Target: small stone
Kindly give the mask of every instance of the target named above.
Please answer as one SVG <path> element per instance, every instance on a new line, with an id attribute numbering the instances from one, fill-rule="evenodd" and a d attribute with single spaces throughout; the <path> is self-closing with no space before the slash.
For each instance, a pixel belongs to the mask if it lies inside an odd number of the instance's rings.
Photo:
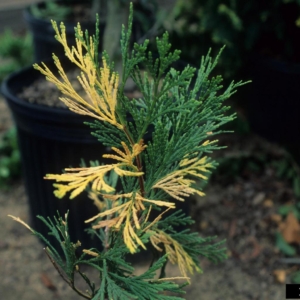
<path id="1" fill-rule="evenodd" d="M 270 199 L 266 199 L 268 200 L 265 200 L 263 204 L 264 206 L 265 207 L 270 208 L 274 206 L 274 204 L 272 200 Z"/>
<path id="2" fill-rule="evenodd" d="M 208 226 L 208 222 L 206 221 L 201 221 L 200 225 L 200 229 L 203 230 L 207 228 Z"/>
<path id="3" fill-rule="evenodd" d="M 276 223 L 280 223 L 282 220 L 282 216 L 278 214 L 272 214 L 270 217 L 271 221 L 275 222 Z"/>
<path id="4" fill-rule="evenodd" d="M 259 223 L 260 228 L 265 229 L 267 229 L 268 225 L 264 220 L 261 220 Z"/>
<path id="5" fill-rule="evenodd" d="M 8 248 L 8 243 L 4 241 L 1 241 L 0 239 L 0 250 L 3 250 Z"/>
<path id="6" fill-rule="evenodd" d="M 281 284 L 285 283 L 286 279 L 286 274 L 287 274 L 286 270 L 280 269 L 276 270 L 273 271 L 273 276 L 274 274 L 276 281 L 279 283 L 283 283 Z"/>
<path id="7" fill-rule="evenodd" d="M 261 204 L 265 198 L 265 193 L 261 192 L 257 194 L 254 198 L 252 202 L 254 206 Z"/>

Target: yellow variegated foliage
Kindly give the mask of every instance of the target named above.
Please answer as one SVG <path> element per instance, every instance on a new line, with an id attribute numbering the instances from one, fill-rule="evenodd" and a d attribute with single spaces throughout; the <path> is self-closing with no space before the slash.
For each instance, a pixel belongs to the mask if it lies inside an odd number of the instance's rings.
<path id="1" fill-rule="evenodd" d="M 185 159 L 181 160 L 180 164 L 179 164 L 182 169 L 178 170 L 179 173 L 185 176 L 186 175 L 191 175 L 196 177 L 201 178 L 206 180 L 208 178 L 201 173 L 206 173 L 210 171 L 208 169 L 213 167 L 212 164 L 207 162 L 209 157 L 205 156 L 206 157 L 199 158 L 196 157 L 192 159 Z"/>
<path id="2" fill-rule="evenodd" d="M 82 73 L 77 77 L 86 94 L 86 99 L 85 99 L 75 91 L 64 70 L 58 58 L 54 55 L 54 60 L 61 76 L 62 80 L 58 79 L 46 65 L 42 63 L 43 68 L 35 63 L 34 67 L 38 70 L 44 75 L 45 75 L 47 80 L 55 84 L 60 91 L 68 97 L 61 97 L 60 100 L 72 111 L 82 115 L 86 115 L 101 121 L 105 121 L 123 130 L 123 125 L 119 124 L 116 118 L 115 110 L 117 102 L 118 74 L 114 73 L 111 74 L 109 67 L 104 59 L 103 62 L 103 66 L 100 70 L 101 77 L 100 82 L 96 76 L 96 71 L 92 63 L 88 59 L 90 72 L 86 74 Z"/>
<path id="3" fill-rule="evenodd" d="M 187 176 L 192 176 L 206 180 L 208 178 L 202 174 L 209 171 L 208 169 L 213 167 L 212 164 L 207 162 L 207 157 L 199 158 L 195 158 L 191 159 L 184 159 L 179 163 L 180 169 L 172 172 L 167 175 L 158 181 L 152 188 L 162 189 L 172 197 L 180 201 L 184 201 L 184 197 L 187 197 L 193 194 L 197 194 L 201 196 L 205 195 L 204 193 L 190 186 L 195 182 L 195 180 L 184 178 Z"/>
<path id="4" fill-rule="evenodd" d="M 202 271 L 179 243 L 171 237 L 171 236 L 160 230 L 156 230 L 154 231 L 150 230 L 151 235 L 150 240 L 152 244 L 158 251 L 162 252 L 163 250 L 161 247 L 163 246 L 166 253 L 167 253 L 169 261 L 173 264 L 178 264 L 180 272 L 184 277 L 188 278 L 187 273 L 193 274 L 194 270 L 202 274 Z"/>
<path id="5" fill-rule="evenodd" d="M 111 149 L 120 155 L 107 154 L 104 154 L 103 157 L 106 158 L 110 158 L 123 162 L 126 166 L 131 167 L 136 170 L 138 170 L 136 166 L 133 163 L 134 158 L 140 154 L 147 146 L 148 145 L 144 145 L 143 140 L 142 138 L 139 143 L 133 145 L 132 147 L 132 151 L 131 153 L 127 145 L 123 142 L 121 142 L 122 145 L 125 151 L 126 152 L 122 152 L 120 149 L 113 147 Z"/>
<path id="6" fill-rule="evenodd" d="M 66 182 L 63 184 L 53 184 L 58 189 L 53 192 L 57 198 L 65 197 L 66 193 L 71 192 L 70 199 L 74 198 L 86 189 L 89 184 L 91 184 L 91 189 L 96 192 L 103 191 L 107 193 L 113 192 L 114 188 L 108 185 L 105 181 L 104 177 L 108 172 L 113 171 L 120 176 L 140 176 L 144 174 L 143 172 L 139 172 L 137 167 L 133 163 L 133 159 L 145 149 L 146 145 L 144 145 L 142 140 L 137 144 L 133 145 L 131 152 L 125 143 L 121 142 L 125 152 L 124 152 L 114 147 L 112 149 L 121 156 L 113 155 L 103 155 L 106 157 L 112 158 L 121 162 L 119 163 L 93 167 L 73 168 L 65 168 L 66 173 L 60 174 L 47 174 L 45 179 L 56 180 L 56 182 Z M 132 171 L 122 169 L 122 167 L 132 168 Z"/>
<path id="7" fill-rule="evenodd" d="M 18 217 L 13 216 L 11 215 L 7 215 L 10 217 L 14 220 L 18 222 L 24 226 L 28 229 L 33 233 L 34 233 L 34 230 L 26 223 Z"/>
<path id="8" fill-rule="evenodd" d="M 207 140 L 203 142 L 202 145 L 203 146 L 205 146 L 215 144 L 219 141 L 217 140 L 212 140 L 214 141 Z"/>
<path id="9" fill-rule="evenodd" d="M 82 251 L 87 254 L 94 257 L 98 257 L 99 255 L 99 254 L 93 251 L 87 249 L 83 249 Z"/>
<path id="10" fill-rule="evenodd" d="M 104 201 L 99 199 L 98 194 L 96 191 L 90 190 L 88 193 L 88 197 L 93 201 L 95 206 L 97 207 L 99 211 L 103 211 L 101 210 L 105 209 L 105 203 L 103 202 Z"/>
<path id="11" fill-rule="evenodd" d="M 123 129 L 123 125 L 119 124 L 116 118 L 117 93 L 118 89 L 119 78 L 117 73 L 111 71 L 106 62 L 103 58 L 103 67 L 97 70 L 94 63 L 93 52 L 93 48 L 90 54 L 86 54 L 86 49 L 81 49 L 86 46 L 78 39 L 76 39 L 76 47 L 68 48 L 66 37 L 65 28 L 62 22 L 61 27 L 61 34 L 55 21 L 53 25 L 56 32 L 56 36 L 58 40 L 64 47 L 66 55 L 69 59 L 81 69 L 81 75 L 77 77 L 86 95 L 85 99 L 74 89 L 65 72 L 58 57 L 53 55 L 54 62 L 59 72 L 61 79 L 58 78 L 43 62 L 41 67 L 37 64 L 34 64 L 34 68 L 38 70 L 44 75 L 45 75 L 47 80 L 55 84 L 57 87 L 66 97 L 61 97 L 60 100 L 72 111 L 79 114 L 89 116 L 102 121 L 108 122 L 120 129 Z M 83 35 L 79 23 L 77 29 L 79 34 Z M 93 47 L 93 43 L 91 43 L 91 47 Z"/>
<path id="12" fill-rule="evenodd" d="M 104 227 L 114 228 L 115 230 L 119 230 L 120 226 L 124 224 L 123 235 L 124 241 L 131 253 L 135 253 L 139 245 L 145 249 L 145 246 L 135 231 L 141 229 L 139 217 L 145 209 L 144 203 L 148 203 L 159 206 L 164 207 L 171 208 L 175 208 L 175 204 L 165 201 L 159 200 L 147 199 L 143 197 L 138 193 L 131 192 L 131 193 L 115 195 L 107 194 L 102 195 L 106 200 L 110 200 L 113 202 L 111 210 L 110 208 L 100 213 L 88 220 L 85 221 L 88 223 L 100 218 L 108 217 L 106 220 L 100 220 L 97 224 L 92 227 L 96 229 Z M 122 200 L 124 201 L 117 201 Z"/>
<path id="13" fill-rule="evenodd" d="M 88 60 L 94 63 L 95 59 L 95 51 L 94 44 L 90 36 L 89 48 L 90 47 L 89 55 L 84 55 L 88 52 L 87 45 L 80 40 L 80 39 L 84 40 L 84 34 L 81 28 L 80 22 L 77 24 L 76 29 L 77 35 L 81 38 L 75 38 L 76 43 L 76 47 L 69 47 L 67 41 L 66 32 L 66 28 L 63 22 L 61 22 L 59 28 L 56 21 L 51 20 L 52 26 L 56 34 L 55 37 L 60 44 L 64 47 L 65 53 L 69 60 L 82 70 L 83 72 L 88 73 L 92 70 L 87 66 L 86 61 Z"/>

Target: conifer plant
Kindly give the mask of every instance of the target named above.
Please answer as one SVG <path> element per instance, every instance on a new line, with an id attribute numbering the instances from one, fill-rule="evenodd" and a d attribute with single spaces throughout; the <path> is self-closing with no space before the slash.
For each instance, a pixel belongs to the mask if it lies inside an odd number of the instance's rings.
<path id="1" fill-rule="evenodd" d="M 53 246 L 47 239 L 17 217 L 10 216 L 25 226 L 46 244 L 45 252 L 62 277 L 74 291 L 86 299 L 102 300 L 147 299 L 182 299 L 183 288 L 189 281 L 189 275 L 201 271 L 200 258 L 204 257 L 216 263 L 226 258 L 224 241 L 214 241 L 214 237 L 201 237 L 187 228 L 194 221 L 175 207 L 178 201 L 187 201 L 191 195 L 204 195 L 199 186 L 199 181 L 205 181 L 216 164 L 207 154 L 221 148 L 212 137 L 221 132 L 220 126 L 235 118 L 223 104 L 244 82 L 232 83 L 224 90 L 221 85 L 222 76 L 210 77 L 219 57 L 214 60 L 208 54 L 202 58 L 199 70 L 187 65 L 181 72 L 172 67 L 181 54 L 179 50 L 172 51 L 168 39 L 168 32 L 156 40 L 157 54 L 152 54 L 148 49 L 149 40 L 145 40 L 142 44 L 134 44 L 130 50 L 130 39 L 132 23 L 132 8 L 131 4 L 128 27 L 123 26 L 121 36 L 122 74 L 116 73 L 112 62 L 105 51 L 100 56 L 98 52 L 99 33 L 96 26 L 96 34 L 91 36 L 81 30 L 80 24 L 75 28 L 76 46 L 71 48 L 67 45 L 64 23 L 58 25 L 53 21 L 57 41 L 63 45 L 67 57 L 82 73 L 77 77 L 86 95 L 76 92 L 57 56 L 52 55 L 59 75 L 54 74 L 44 63 L 33 66 L 54 83 L 64 96 L 59 99 L 73 112 L 91 117 L 94 121 L 89 124 L 98 140 L 111 151 L 102 158 L 110 163 L 93 164 L 89 167 L 67 168 L 63 174 L 47 174 L 45 180 L 56 180 L 54 193 L 58 199 L 68 195 L 71 200 L 86 189 L 99 210 L 97 214 L 85 222 L 91 224 L 90 231 L 103 247 L 87 249 L 78 241 L 71 241 L 68 231 L 68 213 L 50 218 L 38 217 L 49 229 L 49 234 L 59 241 L 60 250 Z M 140 275 L 134 274 L 134 268 L 128 261 L 127 257 L 147 248 L 153 251 L 153 259 L 147 271 Z M 125 90 L 126 83 L 130 77 L 142 96 L 137 99 L 128 99 Z M 87 265 L 99 271 L 99 284 L 94 283 L 82 270 L 82 265 Z M 178 265 L 181 277 L 168 278 L 165 272 L 167 261 Z M 75 273 L 86 282 L 88 290 L 82 291 L 76 286 Z M 174 230 L 177 225 L 186 226 L 182 231 Z"/>

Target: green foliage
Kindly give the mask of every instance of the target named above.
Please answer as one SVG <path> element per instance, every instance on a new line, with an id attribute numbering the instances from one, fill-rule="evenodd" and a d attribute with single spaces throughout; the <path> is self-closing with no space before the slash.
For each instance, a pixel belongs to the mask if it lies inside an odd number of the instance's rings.
<path id="1" fill-rule="evenodd" d="M 281 216 L 285 217 L 290 213 L 292 212 L 297 219 L 300 220 L 300 204 L 298 203 L 294 205 L 284 205 L 279 207 L 278 212 Z"/>
<path id="2" fill-rule="evenodd" d="M 9 184 L 13 180 L 20 177 L 21 170 L 20 155 L 18 147 L 17 138 L 17 134 L 16 129 L 17 128 L 13 127 L 0 136 L 0 188 L 5 189 L 9 188 Z"/>
<path id="3" fill-rule="evenodd" d="M 52 20 L 50 19 L 60 20 L 64 20 L 70 15 L 72 11 L 70 7 L 66 5 L 72 1 L 65 0 L 60 3 L 50 0 L 44 2 L 44 7 L 41 7 L 36 4 L 30 6 L 31 12 L 34 16 L 38 18 Z"/>
<path id="4" fill-rule="evenodd" d="M 275 167 L 276 171 L 278 177 L 290 183 L 293 188 L 294 193 L 297 198 L 300 198 L 300 171 L 299 166 L 293 157 L 287 151 L 284 156 L 282 160 L 274 161 L 273 166 Z"/>
<path id="5" fill-rule="evenodd" d="M 188 254 L 194 262 L 195 264 L 199 266 L 199 257 L 205 257 L 211 261 L 217 263 L 222 261 L 227 258 L 226 249 L 224 246 L 225 240 L 214 243 L 211 242 L 217 237 L 211 237 L 203 238 L 199 236 L 197 232 L 191 232 L 190 229 L 178 230 L 179 227 L 186 227 L 194 223 L 190 216 L 187 216 L 179 210 L 161 220 L 157 224 L 157 229 L 163 230 L 165 233 L 169 234 L 171 238 L 178 242 Z"/>
<path id="6" fill-rule="evenodd" d="M 147 40 L 141 45 L 135 45 L 130 57 L 128 51 L 128 37 L 130 29 L 126 33 L 123 28 L 121 45 L 124 68 L 120 91 L 121 97 L 121 107 L 117 107 L 120 119 L 124 121 L 133 134 L 132 139 L 138 141 L 142 138 L 146 140 L 149 135 L 153 136 L 148 144 L 145 161 L 145 165 L 147 172 L 146 188 L 152 186 L 155 181 L 177 168 L 182 157 L 192 157 L 195 152 L 204 153 L 209 153 L 220 148 L 215 144 L 201 145 L 207 138 L 207 132 L 212 136 L 221 133 L 217 129 L 228 122 L 234 120 L 235 114 L 225 116 L 225 112 L 230 108 L 222 105 L 224 101 L 234 94 L 237 88 L 246 83 L 240 82 L 236 83 L 232 82 L 227 88 L 223 89 L 221 76 L 209 78 L 217 63 L 219 56 L 213 61 L 209 54 L 202 58 L 200 68 L 195 75 L 196 69 L 188 65 L 180 72 L 172 68 L 172 64 L 179 59 L 179 51 L 171 51 L 167 32 L 163 35 L 162 39 L 157 39 L 158 58 L 154 58 L 151 52 L 146 54 Z M 91 128 L 97 129 L 94 134 L 103 144 L 108 146 L 120 144 L 125 134 L 111 125 L 95 121 Z M 130 74 L 144 98 L 128 100 L 127 95 L 122 95 L 125 84 Z M 141 62 L 146 70 L 142 78 L 139 68 Z M 163 78 L 163 84 L 159 85 Z"/>
<path id="7" fill-rule="evenodd" d="M 291 277 L 292 283 L 299 284 L 300 282 L 300 273 L 299 271 L 294 273 L 291 275 Z"/>
<path id="8" fill-rule="evenodd" d="M 203 53 L 204 49 L 213 45 L 220 47 L 226 45 L 224 53 L 220 60 L 220 64 L 224 76 L 232 78 L 235 73 L 248 62 L 249 58 L 253 51 L 278 57 L 288 60 L 294 60 L 299 61 L 299 47 L 296 41 L 300 31 L 299 24 L 299 19 L 300 3 L 296 0 L 287 1 L 283 0 L 268 1 L 261 3 L 254 0 L 248 1 L 224 0 L 210 0 L 202 1 L 192 0 L 190 1 L 178 0 L 170 17 L 164 26 L 170 31 L 173 43 L 176 47 L 182 49 L 185 59 L 195 63 L 200 52 Z"/>
<path id="9" fill-rule="evenodd" d="M 11 73 L 27 65 L 32 62 L 32 56 L 33 52 L 31 42 L 31 37 L 28 33 L 24 36 L 19 36 L 15 34 L 7 28 L 0 37 L 0 78 L 0 82 Z M 9 188 L 9 184 L 11 181 L 20 177 L 21 169 L 20 156 L 17 141 L 17 132 L 15 127 L 1 133 L 0 140 L 0 188 L 5 189 Z"/>
<path id="10" fill-rule="evenodd" d="M 183 285 L 174 284 L 175 279 L 189 280 L 188 273 L 201 272 L 200 258 L 204 257 L 214 262 L 223 261 L 226 257 L 224 241 L 214 242 L 215 237 L 201 237 L 187 228 L 180 231 L 175 227 L 181 225 L 187 227 L 192 223 L 192 219 L 180 212 L 173 212 L 176 201 L 184 201 L 193 194 L 204 195 L 197 181 L 206 181 L 216 163 L 206 155 L 221 148 L 212 137 L 224 131 L 219 128 L 234 119 L 236 115 L 228 113 L 229 107 L 224 106 L 224 101 L 231 97 L 244 82 L 232 82 L 224 89 L 221 76 L 212 76 L 220 54 L 213 60 L 209 53 L 203 56 L 198 70 L 188 65 L 181 70 L 176 69 L 176 62 L 180 56 L 180 50 L 172 50 L 168 33 L 163 34 L 161 38 L 156 38 L 156 53 L 150 52 L 147 40 L 130 48 L 133 16 L 131 4 L 128 28 L 122 27 L 121 38 L 122 73 L 113 72 L 115 62 L 104 50 L 101 62 L 96 51 L 99 40 L 99 31 L 92 37 L 82 32 L 79 24 L 76 29 L 77 46 L 69 49 L 63 24 L 59 27 L 53 22 L 56 38 L 63 46 L 67 57 L 80 68 L 81 74 L 78 79 L 87 96 L 81 97 L 73 88 L 58 58 L 53 55 L 61 80 L 43 64 L 34 66 L 61 90 L 65 97 L 60 99 L 74 112 L 92 117 L 97 120 L 90 124 L 99 141 L 109 147 L 110 153 L 102 156 L 115 162 L 101 165 L 94 164 L 90 167 L 68 168 L 64 174 L 47 174 L 45 179 L 56 180 L 54 193 L 59 199 L 70 194 L 70 200 L 88 188 L 90 197 L 99 209 L 99 213 L 85 222 L 91 224 L 90 233 L 101 241 L 103 248 L 83 249 L 78 256 L 80 243 L 73 243 L 68 232 L 67 213 L 64 218 L 58 216 L 53 219 L 40 217 L 59 244 L 63 256 L 47 239 L 25 224 L 32 232 L 47 244 L 46 253 L 63 278 L 78 294 L 87 299 L 154 299 L 176 300 L 181 298 L 164 294 L 170 292 L 181 295 Z M 127 255 L 135 253 L 147 248 L 153 249 L 153 260 L 145 274 L 134 275 L 134 269 L 126 260 Z M 79 270 L 81 265 L 87 265 L 99 271 L 100 282 L 98 286 Z M 166 278 L 165 269 L 167 261 L 178 265 L 182 278 Z M 129 79 L 133 81 L 141 97 L 129 99 L 125 88 Z M 75 282 L 75 272 L 80 275 L 89 288 L 88 292 L 78 291 Z M 152 211 L 158 214 L 153 218 Z M 18 218 L 13 218 L 23 224 Z"/>
<path id="11" fill-rule="evenodd" d="M 112 299 L 116 300 L 135 299 L 147 300 L 149 299 L 178 300 L 184 298 L 173 296 L 168 296 L 160 293 L 166 291 L 182 294 L 182 287 L 167 280 L 154 279 L 158 270 L 165 264 L 167 259 L 166 255 L 160 258 L 147 270 L 142 275 L 133 275 L 134 268 L 124 260 L 125 255 L 128 254 L 128 250 L 124 245 L 121 234 L 117 234 L 113 236 L 114 241 L 111 248 L 106 253 L 101 253 L 96 249 L 92 249 L 83 254 L 78 258 L 76 252 L 81 243 L 72 243 L 68 234 L 68 212 L 63 219 L 59 214 L 53 220 L 49 218 L 38 217 L 49 229 L 49 234 L 55 237 L 61 247 L 63 255 L 58 252 L 46 238 L 39 233 L 33 230 L 32 233 L 41 239 L 47 246 L 45 250 L 51 261 L 62 277 L 78 294 L 87 299 Z M 98 270 L 101 279 L 101 283 L 98 287 L 90 280 L 86 274 L 82 273 L 80 269 L 83 265 L 87 265 Z M 75 287 L 75 276 L 76 272 L 85 281 L 89 290 L 82 292 Z"/>
<path id="12" fill-rule="evenodd" d="M 295 256 L 297 252 L 296 251 L 295 247 L 294 247 L 287 243 L 281 234 L 282 233 L 277 232 L 276 235 L 276 247 L 283 253 L 288 256 Z"/>
<path id="13" fill-rule="evenodd" d="M 33 52 L 31 41 L 31 37 L 28 33 L 24 36 L 19 36 L 15 34 L 10 30 L 6 29 L 0 37 L 0 45 L 1 43 L 0 52 L 0 59 L 1 63 L 0 68 L 0 82 L 9 74 L 14 71 L 18 70 L 18 69 L 31 63 L 32 62 Z"/>

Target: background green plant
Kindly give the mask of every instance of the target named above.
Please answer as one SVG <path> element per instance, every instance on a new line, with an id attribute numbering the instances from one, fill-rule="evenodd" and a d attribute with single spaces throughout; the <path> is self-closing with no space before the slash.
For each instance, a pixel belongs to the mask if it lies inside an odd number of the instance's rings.
<path id="1" fill-rule="evenodd" d="M 30 34 L 20 35 L 13 33 L 10 29 L 6 29 L 3 34 L 0 35 L 0 84 L 3 79 L 11 73 L 31 63 L 32 62 L 33 54 L 32 42 Z M 0 133 L 0 188 L 7 189 L 12 181 L 20 177 L 21 173 L 21 166 L 20 157 L 17 140 L 17 132 L 15 127 L 13 127 Z"/>
<path id="2" fill-rule="evenodd" d="M 18 147 L 16 128 L 12 126 L 12 128 L 1 134 L 0 135 L 0 189 L 8 189 L 12 181 L 19 178 L 21 174 L 21 170 L 20 155 Z"/>
<path id="3" fill-rule="evenodd" d="M 32 41 L 31 36 L 28 32 L 24 35 L 20 35 L 13 33 L 10 29 L 6 29 L 3 34 L 0 35 L 0 62 L 1 60 L 0 69 L 0 82 L 8 75 L 24 66 L 28 65 L 32 62 L 33 56 Z"/>
<path id="4" fill-rule="evenodd" d="M 300 2 L 297 0 L 279 0 L 259 2 L 254 0 L 247 1 L 225 0 L 206 0 L 202 1 L 192 0 L 188 1 L 178 0 L 171 16 L 165 24 L 166 27 L 171 34 L 171 40 L 175 47 L 182 49 L 183 53 L 183 58 L 194 63 L 198 56 L 205 48 L 210 47 L 216 49 L 221 46 L 226 45 L 224 53 L 220 59 L 220 66 L 224 75 L 231 78 L 238 71 L 248 63 L 250 53 L 257 52 L 261 54 L 266 54 L 286 60 L 299 62 L 299 44 L 297 40 L 300 30 L 299 26 L 300 22 Z"/>

